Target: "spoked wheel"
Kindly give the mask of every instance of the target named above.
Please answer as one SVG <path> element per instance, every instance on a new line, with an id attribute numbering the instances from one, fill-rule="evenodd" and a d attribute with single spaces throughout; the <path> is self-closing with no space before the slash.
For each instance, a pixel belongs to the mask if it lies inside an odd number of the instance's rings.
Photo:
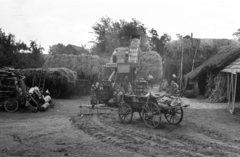
<path id="1" fill-rule="evenodd" d="M 13 99 L 9 99 L 5 101 L 4 104 L 4 109 L 8 112 L 13 112 L 17 111 L 18 107 L 19 109 L 19 104 L 17 100 Z"/>
<path id="2" fill-rule="evenodd" d="M 147 126 L 153 128 L 157 128 L 161 122 L 161 112 L 157 104 L 152 102 L 149 102 L 149 103 L 143 106 L 142 113 L 141 112 L 143 120 Z"/>
<path id="3" fill-rule="evenodd" d="M 183 118 L 183 111 L 182 107 L 176 107 L 169 109 L 168 112 L 167 111 L 164 115 L 167 121 L 171 124 L 177 125 L 177 124 L 181 123 L 181 122 Z"/>
<path id="4" fill-rule="evenodd" d="M 130 105 L 126 103 L 124 103 L 119 106 L 118 114 L 120 121 L 120 122 L 125 123 L 130 123 L 132 119 L 133 115 L 132 109 Z"/>

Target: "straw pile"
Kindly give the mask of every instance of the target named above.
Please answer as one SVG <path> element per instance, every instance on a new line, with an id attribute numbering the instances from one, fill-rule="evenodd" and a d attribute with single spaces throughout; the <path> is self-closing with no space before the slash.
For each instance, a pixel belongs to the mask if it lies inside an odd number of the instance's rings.
<path id="1" fill-rule="evenodd" d="M 217 51 L 221 49 L 221 47 L 234 44 L 239 43 L 239 42 L 235 40 L 225 39 L 201 39 L 193 38 L 192 40 L 190 39 L 182 39 L 181 41 L 179 40 L 174 40 L 166 44 L 165 49 L 165 51 L 172 54 L 173 53 L 178 53 L 179 51 L 179 49 L 180 43 L 186 51 L 187 54 L 187 50 L 189 50 L 193 48 L 196 49 L 196 48 L 200 51 L 206 51 L 204 50 L 211 48 L 209 49 L 214 49 Z"/>
<path id="2" fill-rule="evenodd" d="M 157 52 L 153 51 L 149 51 L 147 52 L 141 52 L 139 56 L 140 67 L 137 78 L 138 77 L 143 77 L 143 78 L 147 77 L 150 73 L 154 78 L 154 82 L 156 82 L 160 81 L 163 75 L 163 70 L 162 59 L 160 55 Z"/>
<path id="3" fill-rule="evenodd" d="M 86 76 L 97 76 L 103 73 L 103 69 L 102 64 L 103 64 L 107 61 L 95 55 L 84 55 L 86 54 L 78 55 L 69 55 L 63 54 L 59 55 L 59 54 L 57 55 L 49 55 L 47 56 L 43 65 L 44 68 L 55 68 L 64 67 L 77 72 L 78 76 L 79 75 L 83 72 L 85 75 Z"/>
<path id="4" fill-rule="evenodd" d="M 227 98 L 227 93 L 226 78 L 226 74 L 222 73 L 218 73 L 217 75 L 210 74 L 207 79 L 206 91 L 204 96 L 207 98 L 207 101 L 216 103 L 219 102 L 225 102 Z"/>
<path id="5" fill-rule="evenodd" d="M 42 76 L 45 76 L 46 80 L 45 81 L 45 90 L 47 89 L 52 93 L 57 89 L 61 90 L 61 92 L 73 92 L 77 79 L 77 77 L 76 72 L 73 71 L 66 68 L 52 68 L 44 69 L 38 68 L 40 69 L 25 69 L 19 70 L 20 72 L 21 73 L 26 77 L 25 82 L 28 87 L 37 86 L 38 86 L 40 80 Z M 34 79 L 34 83 L 33 81 Z"/>

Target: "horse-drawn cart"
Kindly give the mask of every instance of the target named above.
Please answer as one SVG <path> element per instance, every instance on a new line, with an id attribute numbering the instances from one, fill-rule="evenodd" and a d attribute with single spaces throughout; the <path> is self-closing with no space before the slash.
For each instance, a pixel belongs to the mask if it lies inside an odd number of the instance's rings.
<path id="1" fill-rule="evenodd" d="M 183 118 L 183 108 L 188 106 L 190 105 L 185 105 L 182 101 L 180 97 L 176 96 L 162 95 L 164 96 L 155 96 L 151 93 L 149 93 L 148 96 L 128 95 L 123 95 L 122 102 L 120 103 L 118 112 L 119 118 L 122 123 L 130 123 L 133 117 L 133 113 L 138 112 L 140 116 L 143 120 L 145 124 L 149 127 L 153 128 L 157 128 L 161 123 L 161 115 L 163 114 L 166 119 L 168 123 L 178 125 L 176 124 L 182 123 L 181 122 Z"/>

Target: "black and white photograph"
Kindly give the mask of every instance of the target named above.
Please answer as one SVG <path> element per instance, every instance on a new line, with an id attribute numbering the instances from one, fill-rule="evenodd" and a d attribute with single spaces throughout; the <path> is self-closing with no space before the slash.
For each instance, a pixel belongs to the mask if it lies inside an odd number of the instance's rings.
<path id="1" fill-rule="evenodd" d="M 0 157 L 240 157 L 240 19 L 240 0 L 0 0 Z"/>

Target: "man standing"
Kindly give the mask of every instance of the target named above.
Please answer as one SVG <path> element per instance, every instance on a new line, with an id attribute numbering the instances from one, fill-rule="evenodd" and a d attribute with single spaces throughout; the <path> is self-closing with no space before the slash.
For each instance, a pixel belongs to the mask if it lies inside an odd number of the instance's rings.
<path id="1" fill-rule="evenodd" d="M 117 63 L 117 58 L 116 53 L 118 52 L 114 51 L 113 53 L 113 57 L 112 55 L 113 59 L 112 57 L 113 63 Z"/>
<path id="2" fill-rule="evenodd" d="M 178 80 L 177 77 L 174 73 L 172 76 L 172 81 L 176 82 L 177 84 Z"/>
<path id="3" fill-rule="evenodd" d="M 152 82 L 154 78 L 153 77 L 153 76 L 149 74 L 147 78 L 148 84 L 152 89 L 153 87 Z"/>

